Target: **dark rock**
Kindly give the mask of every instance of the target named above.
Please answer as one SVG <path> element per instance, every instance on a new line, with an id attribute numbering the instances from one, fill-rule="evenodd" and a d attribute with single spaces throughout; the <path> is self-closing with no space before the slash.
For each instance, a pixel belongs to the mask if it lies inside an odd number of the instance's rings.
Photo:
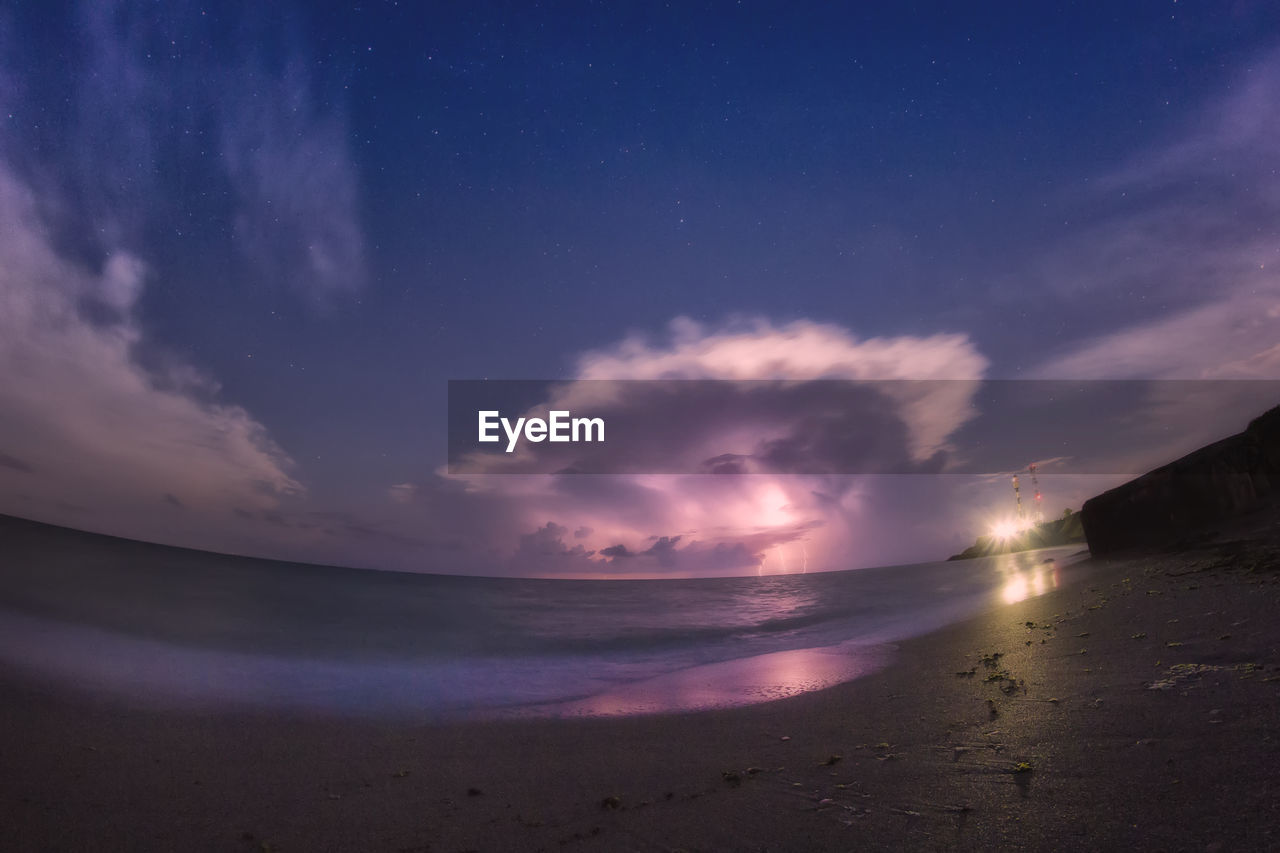
<path id="1" fill-rule="evenodd" d="M 1280 406 L 1254 419 L 1244 432 L 1209 445 L 1085 502 L 1080 515 L 1090 552 L 1097 555 L 1137 546 L 1162 546 L 1186 539 L 1195 529 L 1272 505 L 1280 498 Z"/>

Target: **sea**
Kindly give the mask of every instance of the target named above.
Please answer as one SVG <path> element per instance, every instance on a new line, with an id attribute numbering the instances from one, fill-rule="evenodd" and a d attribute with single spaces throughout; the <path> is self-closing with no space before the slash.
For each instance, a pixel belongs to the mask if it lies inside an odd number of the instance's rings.
<path id="1" fill-rule="evenodd" d="M 0 662 L 33 675 L 147 706 L 285 708 L 308 712 L 409 717 L 423 719 L 622 715 L 690 711 L 771 701 L 835 685 L 892 665 L 899 642 L 1048 591 L 1079 578 L 1086 553 L 1073 546 L 976 559 L 821 573 L 707 579 L 585 580 L 482 578 L 369 571 L 246 559 L 129 543 L 114 550 L 87 538 L 61 546 L 20 548 L 0 566 Z"/>

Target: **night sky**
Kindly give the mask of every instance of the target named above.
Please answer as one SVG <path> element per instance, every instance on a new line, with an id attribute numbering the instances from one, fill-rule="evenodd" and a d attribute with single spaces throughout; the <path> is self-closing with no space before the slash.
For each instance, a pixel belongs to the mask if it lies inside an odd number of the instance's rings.
<path id="1" fill-rule="evenodd" d="M 797 3 L 363 4 L 12 3 L 0 8 L 0 511 L 76 527 L 222 551 L 380 568 L 473 573 L 627 576 L 835 568 L 946 557 L 1009 503 L 1007 477 L 908 478 L 889 484 L 857 478 L 459 477 L 444 470 L 448 379 L 819 379 L 1280 379 L 1280 8 L 1269 2 L 1162 2 L 1111 4 L 811 4 Z M 1240 428 L 1266 405 L 1230 392 L 1218 418 L 1171 430 L 1120 468 L 1130 473 Z M 900 413 L 919 451 L 942 449 L 972 415 L 956 400 Z M 1054 515 L 1118 479 L 1080 476 L 1057 484 Z M 1148 417 L 1167 418 L 1182 402 L 1152 395 Z M 1056 457 L 1049 446 L 1005 467 Z"/>

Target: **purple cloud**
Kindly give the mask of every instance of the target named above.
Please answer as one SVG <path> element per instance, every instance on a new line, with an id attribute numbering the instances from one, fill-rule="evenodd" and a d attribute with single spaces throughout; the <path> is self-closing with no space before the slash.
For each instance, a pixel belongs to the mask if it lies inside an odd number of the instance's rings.
<path id="1" fill-rule="evenodd" d="M 777 327 L 765 320 L 733 321 L 720 328 L 707 328 L 682 319 L 673 322 L 665 340 L 630 336 L 615 346 L 580 356 L 577 379 L 555 386 L 550 400 L 533 411 L 561 408 L 644 422 L 656 437 L 642 452 L 700 460 L 722 457 L 737 446 L 754 470 L 772 472 L 748 477 L 632 473 L 611 476 L 536 474 L 497 476 L 454 474 L 470 498 L 481 494 L 505 507 L 527 533 L 517 554 L 540 542 L 539 571 L 554 573 L 644 576 L 693 575 L 830 568 L 848 546 L 848 525 L 834 522 L 860 504 L 867 494 L 854 477 L 789 475 L 791 471 L 848 463 L 853 450 L 845 439 L 868 429 L 879 437 L 869 445 L 904 465 L 925 465 L 948 447 L 949 436 L 974 415 L 971 398 L 988 363 L 962 334 L 862 340 L 836 325 L 798 321 Z M 813 420 L 810 406 L 781 405 L 778 395 L 808 394 L 803 380 L 910 378 L 962 380 L 917 387 L 891 383 L 877 404 L 886 416 L 877 422 L 863 409 L 860 423 Z M 740 393 L 734 384 L 598 382 L 603 379 L 779 379 L 759 393 Z M 522 458 L 493 460 L 495 471 L 519 471 Z M 577 550 L 563 545 L 563 532 L 582 530 Z M 707 398 L 707 387 L 723 389 L 728 396 Z M 663 399 L 649 399 L 646 388 Z"/>

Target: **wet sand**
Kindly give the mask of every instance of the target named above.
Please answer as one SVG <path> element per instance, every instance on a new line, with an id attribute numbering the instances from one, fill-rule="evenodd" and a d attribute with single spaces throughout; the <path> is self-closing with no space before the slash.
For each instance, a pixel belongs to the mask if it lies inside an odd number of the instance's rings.
<path id="1" fill-rule="evenodd" d="M 1088 579 L 901 645 L 893 666 L 854 682 L 785 700 L 733 710 L 638 717 L 422 725 L 262 712 L 150 710 L 0 672 L 0 846 L 7 850 L 782 851 L 867 849 L 1170 850 L 1259 850 L 1280 848 L 1280 524 L 1269 516 L 1245 530 L 1168 552 L 1092 561 Z"/>

